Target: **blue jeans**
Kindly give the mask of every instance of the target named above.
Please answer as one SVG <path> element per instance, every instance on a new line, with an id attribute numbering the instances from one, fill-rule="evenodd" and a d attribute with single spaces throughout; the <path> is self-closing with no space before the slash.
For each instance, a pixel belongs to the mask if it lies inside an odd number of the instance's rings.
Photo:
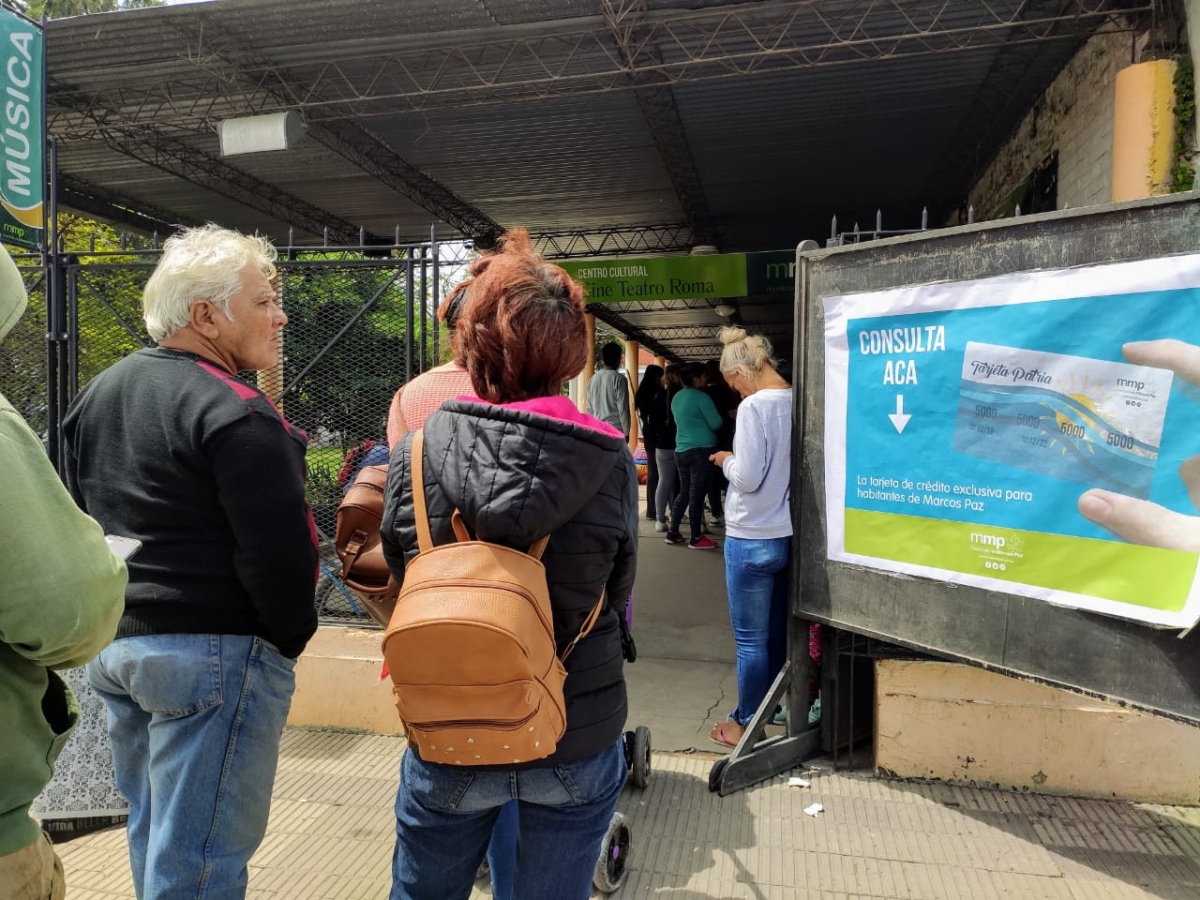
<path id="1" fill-rule="evenodd" d="M 743 539 L 726 536 L 724 550 L 728 598 L 737 654 L 738 705 L 729 717 L 744 727 L 750 722 L 785 661 L 787 637 L 787 576 L 791 537 L 768 539 Z"/>
<path id="2" fill-rule="evenodd" d="M 670 520 L 673 503 L 678 492 L 678 474 L 674 449 L 655 449 L 655 456 L 659 477 L 655 494 L 655 509 L 658 521 L 665 524 Z"/>
<path id="3" fill-rule="evenodd" d="M 680 481 L 680 490 L 672 506 L 669 527 L 671 533 L 679 533 L 685 508 L 689 513 L 690 536 L 693 543 L 702 537 L 703 508 L 715 467 L 709 458 L 716 450 L 712 447 L 689 449 L 675 454 Z"/>
<path id="4" fill-rule="evenodd" d="M 519 836 L 519 811 L 518 800 L 509 800 L 501 809 L 488 846 L 487 852 L 493 900 L 513 900 L 513 886 Z"/>
<path id="5" fill-rule="evenodd" d="M 628 771 L 621 740 L 594 756 L 559 766 L 520 770 L 485 770 L 426 763 L 410 748 L 402 757 L 396 806 L 397 840 L 394 852 L 391 900 L 466 900 L 502 808 L 511 798 L 519 800 L 519 826 L 512 894 L 521 900 L 585 900 L 590 897 L 592 878 L 602 842 Z"/>
<path id="6" fill-rule="evenodd" d="M 169 634 L 118 638 L 87 666 L 89 680 L 106 704 L 117 786 L 131 804 L 127 829 L 134 888 L 139 900 L 186 898 L 225 900 L 246 895 L 248 861 L 264 837 L 278 758 L 279 745 L 295 686 L 294 661 L 281 656 L 270 644 L 252 636 Z"/>

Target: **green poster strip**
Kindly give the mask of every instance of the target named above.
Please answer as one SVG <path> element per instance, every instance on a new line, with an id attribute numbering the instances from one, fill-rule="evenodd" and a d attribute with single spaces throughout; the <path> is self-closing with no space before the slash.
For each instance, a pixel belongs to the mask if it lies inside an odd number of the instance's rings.
<path id="1" fill-rule="evenodd" d="M 745 254 L 735 253 L 697 256 L 653 257 L 611 260 L 566 261 L 559 263 L 571 276 L 585 285 L 588 302 L 625 302 L 641 300 L 654 300 L 751 297 L 767 294 L 794 294 L 795 276 L 795 251 L 770 251 Z"/>
<path id="2" fill-rule="evenodd" d="M 3 94 L 3 116 L 0 125 L 3 147 L 0 157 L 0 240 L 34 249 L 44 241 L 44 198 L 46 185 L 43 86 L 43 35 L 38 26 L 9 9 L 0 9 L 0 90 Z"/>
<path id="3" fill-rule="evenodd" d="M 1183 611 L 1198 564 L 1198 554 L 1092 539 L 903 515 L 845 509 L 845 549 L 849 553 L 1105 599 L 1141 608 L 1176 612 Z"/>
<path id="4" fill-rule="evenodd" d="M 564 261 L 559 263 L 571 276 L 584 284 L 589 302 L 627 302 L 631 301 L 743 297 L 747 295 L 746 254 L 714 254 L 701 256 L 654 257 L 606 260 Z"/>
<path id="5" fill-rule="evenodd" d="M 767 251 L 747 254 L 747 296 L 754 296 L 766 294 L 795 294 L 796 251 Z"/>

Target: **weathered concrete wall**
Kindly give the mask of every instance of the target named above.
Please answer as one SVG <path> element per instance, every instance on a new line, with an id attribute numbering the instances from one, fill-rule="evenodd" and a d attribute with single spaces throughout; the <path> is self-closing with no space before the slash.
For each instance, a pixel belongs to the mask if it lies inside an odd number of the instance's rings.
<path id="1" fill-rule="evenodd" d="M 288 725 L 368 732 L 380 734 L 403 735 L 403 727 L 392 701 L 391 680 L 381 680 L 382 653 L 380 646 L 382 635 L 380 630 L 321 626 L 298 661 L 296 672 L 296 687 L 288 720 Z"/>
<path id="2" fill-rule="evenodd" d="M 1112 703 L 950 662 L 877 661 L 876 767 L 889 774 L 1043 793 L 1189 805 L 1200 803 L 1200 727 L 1167 720 Z"/>
<path id="3" fill-rule="evenodd" d="M 1079 51 L 1029 113 L 968 194 L 970 203 L 974 206 L 977 220 L 993 219 L 995 210 L 1051 152 L 1058 150 L 1058 209 L 1075 208 L 1109 202 L 1111 198 L 1115 74 L 1131 62 L 1133 36 L 1127 33 L 1097 35 Z"/>

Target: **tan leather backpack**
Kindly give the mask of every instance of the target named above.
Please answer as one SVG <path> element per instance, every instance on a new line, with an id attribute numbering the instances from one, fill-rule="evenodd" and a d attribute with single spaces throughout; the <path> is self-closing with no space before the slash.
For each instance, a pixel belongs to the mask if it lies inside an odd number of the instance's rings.
<path id="1" fill-rule="evenodd" d="M 353 591 L 376 622 L 386 628 L 391 619 L 398 588 L 390 573 L 383 552 L 380 536 L 388 465 L 363 467 L 338 506 L 334 546 L 342 565 L 341 578 L 344 584 Z"/>
<path id="2" fill-rule="evenodd" d="M 451 518 L 457 541 L 434 547 L 430 530 L 423 478 L 423 431 L 416 431 L 411 448 L 413 493 L 419 553 L 406 567 L 404 581 L 383 641 L 383 653 L 393 681 L 394 700 L 408 737 L 424 761 L 461 766 L 522 764 L 552 754 L 566 729 L 564 660 L 594 625 L 603 605 L 603 595 L 562 657 L 556 655 L 552 612 L 544 568 L 540 559 L 550 537 L 539 538 L 528 553 L 472 539 L 458 509 Z"/>

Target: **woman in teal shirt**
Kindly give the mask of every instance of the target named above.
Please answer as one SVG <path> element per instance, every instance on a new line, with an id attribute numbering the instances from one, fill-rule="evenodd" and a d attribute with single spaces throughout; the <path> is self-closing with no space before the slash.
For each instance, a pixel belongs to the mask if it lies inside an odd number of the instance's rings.
<path id="1" fill-rule="evenodd" d="M 686 364 L 680 373 L 685 386 L 671 401 L 671 410 L 676 426 L 676 459 L 680 481 L 680 490 L 673 505 L 665 541 L 670 544 L 680 544 L 684 542 L 680 530 L 684 508 L 688 508 L 691 536 L 689 549 L 708 550 L 716 549 L 720 546 L 702 533 L 703 506 L 714 467 L 708 458 L 716 451 L 718 430 L 722 424 L 722 419 L 712 400 L 703 390 L 708 380 L 700 364 Z"/>

